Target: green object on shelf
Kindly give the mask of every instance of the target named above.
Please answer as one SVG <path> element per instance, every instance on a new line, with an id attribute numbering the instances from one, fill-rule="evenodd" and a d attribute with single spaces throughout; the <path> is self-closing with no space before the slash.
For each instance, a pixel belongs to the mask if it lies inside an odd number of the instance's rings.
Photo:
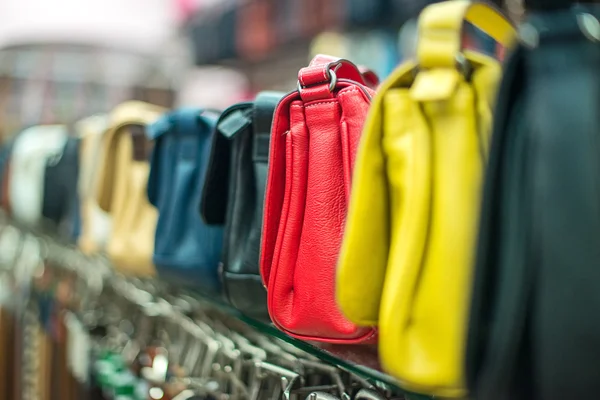
<path id="1" fill-rule="evenodd" d="M 109 384 L 111 377 L 115 372 L 114 367 L 109 361 L 100 359 L 95 362 L 94 367 L 95 372 L 96 376 L 98 382 L 102 388 L 106 387 Z"/>

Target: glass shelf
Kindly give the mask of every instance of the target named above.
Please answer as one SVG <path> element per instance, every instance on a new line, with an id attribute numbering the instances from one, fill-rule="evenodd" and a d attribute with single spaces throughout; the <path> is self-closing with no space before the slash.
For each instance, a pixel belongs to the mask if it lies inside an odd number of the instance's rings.
<path id="1" fill-rule="evenodd" d="M 378 359 L 377 344 L 361 345 L 336 345 L 314 342 L 308 342 L 293 338 L 276 328 L 273 324 L 260 321 L 248 317 L 220 299 L 202 294 L 193 289 L 169 286 L 157 279 L 132 279 L 136 281 L 145 282 L 156 289 L 156 292 L 147 294 L 154 296 L 161 297 L 161 293 L 170 298 L 192 299 L 208 310 L 212 309 L 224 316 L 232 317 L 246 324 L 268 337 L 283 341 L 299 350 L 357 376 L 384 390 L 400 395 L 404 395 L 408 400 L 419 400 L 432 399 L 432 397 L 409 392 L 403 389 L 401 385 L 397 380 L 381 371 Z M 103 255 L 93 256 L 83 255 L 78 249 L 71 244 L 60 242 L 43 231 L 33 231 L 9 222 L 8 224 L 22 233 L 31 234 L 38 238 L 42 238 L 46 244 L 45 260 L 47 266 L 57 266 L 62 272 L 57 275 L 70 276 L 77 271 L 93 271 L 100 276 L 106 273 L 110 276 L 117 276 L 107 259 Z M 51 291 L 45 294 L 53 297 L 56 286 L 47 288 Z M 0 228 L 4 222 L 0 217 Z"/>
<path id="2" fill-rule="evenodd" d="M 273 324 L 260 321 L 244 315 L 236 309 L 225 303 L 187 289 L 179 289 L 180 293 L 184 294 L 236 318 L 249 325 L 263 334 L 283 341 L 325 362 L 352 373 L 383 389 L 387 389 L 394 393 L 403 394 L 410 400 L 423 400 L 432 399 L 433 397 L 406 391 L 397 380 L 381 371 L 378 359 L 378 350 L 376 344 L 356 345 L 336 345 L 324 343 L 303 341 L 290 336 L 276 328 Z"/>

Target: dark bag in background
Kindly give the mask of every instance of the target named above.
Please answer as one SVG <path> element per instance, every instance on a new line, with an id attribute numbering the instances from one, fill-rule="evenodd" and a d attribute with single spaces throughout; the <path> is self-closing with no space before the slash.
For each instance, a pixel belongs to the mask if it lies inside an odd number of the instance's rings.
<path id="1" fill-rule="evenodd" d="M 346 17 L 346 25 L 353 27 L 372 27 L 377 26 L 388 21 L 390 17 L 391 5 L 390 0 L 345 0 L 345 6 L 347 10 Z"/>
<path id="2" fill-rule="evenodd" d="M 597 287 L 600 280 L 600 82 L 600 5 L 570 6 L 564 1 L 564 9 L 532 13 L 523 28 L 522 38 L 527 44 L 519 47 L 509 58 L 499 96 L 484 193 L 467 350 L 467 378 L 474 399 L 490 400 L 546 400 L 596 398 L 600 392 L 600 313 L 600 292 Z"/>
<path id="3" fill-rule="evenodd" d="M 156 207 L 159 214 L 156 229 L 153 261 L 160 276 L 175 284 L 184 285 L 211 294 L 220 292 L 220 284 L 217 271 L 222 249 L 223 230 L 222 226 L 209 226 L 202 221 L 198 210 L 210 156 L 211 145 L 218 114 L 194 108 L 184 108 L 169 113 L 163 116 L 155 123 L 148 126 L 146 133 L 154 142 L 147 190 L 150 203 Z"/>
<path id="4" fill-rule="evenodd" d="M 270 131 L 274 110 L 284 93 L 274 92 L 260 92 L 253 102 L 236 104 L 223 112 L 217 125 L 217 133 L 214 138 L 208 174 L 202 197 L 201 212 L 205 220 L 211 224 L 225 224 L 224 250 L 221 261 L 221 273 L 224 295 L 233 306 L 249 316 L 268 321 L 266 292 L 259 272 L 259 257 L 265 187 L 267 178 Z"/>
<path id="5" fill-rule="evenodd" d="M 69 137 L 66 142 L 62 154 L 49 158 L 46 163 L 44 178 L 44 188 L 42 210 L 42 214 L 44 218 L 54 223 L 62 236 L 76 240 L 80 230 L 80 224 L 78 190 L 79 164 L 79 152 L 80 138 Z"/>
<path id="6" fill-rule="evenodd" d="M 304 5 L 302 1 L 294 0 L 279 0 L 276 5 L 276 33 L 280 43 L 288 43 L 293 42 L 302 37 L 303 22 L 297 15 L 301 15 Z"/>
<path id="7" fill-rule="evenodd" d="M 237 18 L 238 4 L 235 3 L 223 11 L 222 15 L 219 16 L 218 30 L 219 44 L 218 59 L 226 59 L 235 58 L 237 50 L 236 45 L 236 32 Z"/>

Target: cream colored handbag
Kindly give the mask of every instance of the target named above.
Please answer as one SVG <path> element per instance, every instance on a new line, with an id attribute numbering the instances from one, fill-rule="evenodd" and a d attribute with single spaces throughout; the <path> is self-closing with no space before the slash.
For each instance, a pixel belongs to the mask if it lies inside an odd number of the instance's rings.
<path id="1" fill-rule="evenodd" d="M 61 155 L 68 138 L 68 132 L 65 125 L 40 125 L 28 128 L 19 134 L 15 141 L 11 157 L 9 187 L 9 200 L 13 218 L 23 224 L 30 226 L 36 226 L 42 223 L 43 216 L 42 212 L 44 193 L 44 182 L 45 170 L 47 163 L 50 159 Z"/>
<path id="2" fill-rule="evenodd" d="M 154 237 L 158 211 L 147 201 L 147 183 L 149 171 L 149 162 L 144 158 L 134 158 L 134 143 L 132 132 L 135 126 L 144 126 L 155 121 L 165 110 L 160 107 L 137 101 L 124 102 L 114 109 L 109 118 L 109 127 L 102 138 L 102 156 L 99 164 L 96 197 L 99 207 L 111 217 L 112 229 L 106 250 L 108 255 L 120 272 L 141 276 L 154 275 L 155 271 L 151 261 L 154 245 Z"/>
<path id="3" fill-rule="evenodd" d="M 101 148 L 103 134 L 108 130 L 109 115 L 96 115 L 81 120 L 76 124 L 75 128 L 81 140 L 80 149 L 79 181 L 78 190 L 80 198 L 81 216 L 81 233 L 78 240 L 79 247 L 85 252 L 89 254 L 105 249 L 110 234 L 111 224 L 110 215 L 102 210 L 98 205 L 95 194 L 98 172 L 98 166 L 102 155 Z"/>

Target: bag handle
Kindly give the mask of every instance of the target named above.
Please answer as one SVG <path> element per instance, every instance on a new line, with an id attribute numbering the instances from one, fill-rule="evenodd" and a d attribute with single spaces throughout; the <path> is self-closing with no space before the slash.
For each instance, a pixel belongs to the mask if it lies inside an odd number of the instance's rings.
<path id="1" fill-rule="evenodd" d="M 309 66 L 318 66 L 328 64 L 346 63 L 351 65 L 346 65 L 349 67 L 357 68 L 360 74 L 360 78 L 354 77 L 349 77 L 346 79 L 352 79 L 372 88 L 375 88 L 379 83 L 379 78 L 375 72 L 369 68 L 361 65 L 357 66 L 347 60 L 338 57 L 322 54 L 317 54 L 310 62 Z M 338 77 L 343 77 L 343 71 L 338 72 Z M 349 70 L 350 73 L 355 72 Z"/>
<path id="2" fill-rule="evenodd" d="M 299 71 L 298 78 L 298 91 L 304 101 L 313 101 L 319 99 L 333 98 L 333 92 L 339 79 L 349 80 L 369 87 L 374 90 L 379 82 L 377 75 L 371 70 L 363 67 L 359 67 L 348 60 L 326 55 L 319 54 L 313 58 L 308 67 L 303 68 Z"/>
<path id="3" fill-rule="evenodd" d="M 451 0 L 427 6 L 422 12 L 419 18 L 419 37 L 417 47 L 417 57 L 419 68 L 424 69 L 444 67 L 455 68 L 463 49 L 462 36 L 465 22 L 469 22 L 491 37 L 504 47 L 509 47 L 517 39 L 517 33 L 515 28 L 501 12 L 488 4 L 481 2 L 472 2 L 468 0 Z"/>
<path id="4" fill-rule="evenodd" d="M 243 102 L 231 106 L 222 113 L 216 124 L 216 129 L 211 146 L 211 150 L 199 209 L 200 214 L 207 225 L 221 225 L 225 223 L 229 192 L 229 186 L 231 174 L 231 157 L 232 145 L 231 140 L 239 134 L 251 128 L 252 123 L 250 116 L 253 102 Z"/>

